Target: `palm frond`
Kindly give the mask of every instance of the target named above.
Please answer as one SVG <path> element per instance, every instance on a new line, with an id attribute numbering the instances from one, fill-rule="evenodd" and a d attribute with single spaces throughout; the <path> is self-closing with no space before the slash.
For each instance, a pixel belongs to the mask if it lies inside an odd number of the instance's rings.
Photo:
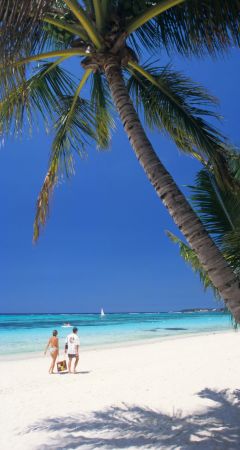
<path id="1" fill-rule="evenodd" d="M 137 28 L 134 33 L 128 33 L 128 42 L 135 50 L 139 54 L 141 53 L 141 49 L 151 50 L 153 52 L 159 50 L 160 43 L 160 39 L 159 26 L 155 19 L 146 21 L 143 25 Z M 151 2 L 144 0 L 132 0 L 124 1 L 125 0 L 117 2 L 119 3 L 116 6 L 117 12 L 123 24 L 124 33 L 128 27 L 130 22 L 140 15 L 151 6 Z"/>
<path id="2" fill-rule="evenodd" d="M 81 36 L 81 39 L 88 41 L 87 35 L 71 11 L 63 0 L 29 0 L 26 8 L 26 1 L 21 0 L 17 2 L 9 0 L 0 7 L 0 54 L 2 60 L 7 62 L 16 60 L 35 53 L 39 53 L 53 49 L 67 49 L 74 39 L 74 35 Z"/>
<path id="3" fill-rule="evenodd" d="M 79 43 L 79 37 L 82 44 L 87 46 L 91 43 L 88 36 L 84 29 L 75 16 L 63 1 L 64 9 L 59 11 L 55 11 L 50 9 L 49 13 L 44 15 L 43 20 L 42 33 L 41 40 L 40 38 L 37 50 L 40 52 L 50 48 L 66 48 L 70 45 L 71 46 L 76 46 L 74 38 L 76 37 Z"/>
<path id="4" fill-rule="evenodd" d="M 49 204 L 54 188 L 57 183 L 58 179 L 59 161 L 57 154 L 51 162 L 46 176 L 37 200 L 36 213 L 33 228 L 33 242 L 36 242 L 39 237 L 41 227 L 44 227 L 46 219 L 49 214 Z"/>
<path id="5" fill-rule="evenodd" d="M 40 113 L 48 130 L 50 120 L 52 120 L 62 98 L 72 93 L 76 86 L 69 73 L 58 65 L 62 59 L 60 59 L 53 63 L 43 63 L 29 79 L 23 81 L 17 86 L 12 87 L 0 100 L 0 113 L 1 133 L 19 135 L 25 130 L 24 124 L 28 123 L 30 132 L 35 119 L 37 123 Z"/>
<path id="6" fill-rule="evenodd" d="M 95 26 L 95 25 L 92 19 L 80 4 L 77 0 L 64 0 L 69 9 L 71 10 L 74 15 L 79 21 L 82 26 L 97 49 L 101 49 L 102 45 L 102 38 Z"/>
<path id="7" fill-rule="evenodd" d="M 112 6 L 114 7 L 114 5 L 113 6 L 112 4 L 111 0 L 102 0 L 102 4 L 103 18 L 105 24 L 106 24 L 108 16 L 109 16 L 110 6 L 112 7 Z"/>
<path id="8" fill-rule="evenodd" d="M 224 256 L 232 267 L 235 273 L 240 274 L 240 198 L 239 193 L 231 190 L 222 190 L 213 174 L 204 168 L 197 174 L 194 186 L 189 186 L 191 193 L 190 200 L 194 209 L 203 223 L 205 228 L 218 245 Z M 233 152 L 228 157 L 228 165 L 232 161 L 234 161 L 236 172 L 240 167 L 240 159 L 238 154 Z"/>
<path id="9" fill-rule="evenodd" d="M 152 20 L 146 23 L 135 31 L 135 33 L 129 35 L 128 40 L 129 44 L 133 46 L 137 49 L 137 53 L 140 54 L 141 50 L 141 49 L 149 51 L 150 50 L 152 54 L 159 50 L 159 45 L 160 39 L 158 26 L 156 22 Z"/>
<path id="10" fill-rule="evenodd" d="M 26 69 L 25 65 L 17 66 L 19 67 L 15 67 L 8 65 L 3 65 L 0 65 L 0 101 L 5 97 L 7 97 L 11 91 L 12 91 L 22 84 L 26 83 Z"/>
<path id="11" fill-rule="evenodd" d="M 85 152 L 85 145 L 88 143 L 87 136 L 95 140 L 96 136 L 95 129 L 95 120 L 91 107 L 90 102 L 79 97 L 76 102 L 73 111 L 72 106 L 74 98 L 73 96 L 67 96 L 61 99 L 58 109 L 59 117 L 55 124 L 55 128 L 57 131 L 52 148 L 53 153 L 61 153 L 64 157 L 64 164 L 67 174 L 73 173 L 72 157 L 71 154 L 73 148 L 80 156 L 84 156 Z"/>
<path id="12" fill-rule="evenodd" d="M 35 53 L 43 53 L 43 52 L 55 49 L 58 50 L 70 48 L 69 47 L 74 40 L 75 35 L 66 30 L 62 29 L 50 22 L 44 20 L 42 27 L 41 40 L 40 38 L 38 44 L 35 48 Z"/>
<path id="13" fill-rule="evenodd" d="M 177 51 L 185 56 L 211 54 L 215 55 L 223 52 L 235 45 L 239 47 L 240 43 L 239 26 L 240 28 L 240 4 L 239 0 L 200 0 L 184 1 L 182 4 L 166 11 L 157 17 L 157 21 L 159 26 L 160 41 L 166 50 L 171 51 Z"/>
<path id="14" fill-rule="evenodd" d="M 189 186 L 191 190 L 191 195 L 190 200 L 195 211 L 203 223 L 206 230 L 215 241 L 223 255 L 237 276 L 240 276 L 240 199 L 238 194 L 230 190 L 227 192 L 226 190 L 222 191 L 212 173 L 203 168 L 197 175 L 194 186 Z M 167 232 L 168 237 L 179 246 L 181 256 L 186 262 L 190 263 L 194 271 L 199 273 L 201 281 L 206 288 L 208 284 L 209 279 L 199 261 L 195 252 L 178 238 L 171 233 Z M 230 160 L 234 160 L 236 169 L 240 169 L 240 159 L 236 153 L 232 152 Z"/>
<path id="15" fill-rule="evenodd" d="M 234 269 L 235 273 L 240 277 L 240 220 L 236 229 L 226 233 L 223 237 L 221 247 L 223 252 L 226 259 L 229 263 Z"/>
<path id="16" fill-rule="evenodd" d="M 212 109 L 216 104 L 216 99 L 207 92 L 199 85 L 194 83 L 179 72 L 174 71 L 168 66 L 161 68 L 157 67 L 153 67 L 149 64 L 141 67 L 134 62 L 129 62 L 132 74 L 128 81 L 128 88 L 135 101 L 136 106 L 139 110 L 143 109 L 145 121 L 150 128 L 156 127 L 162 131 L 167 132 L 181 150 L 196 157 L 202 161 L 208 162 L 212 164 L 219 181 L 224 185 L 232 186 L 233 181 L 229 173 L 225 155 L 227 146 L 227 139 L 212 125 L 206 121 L 206 117 L 211 117 L 219 120 L 219 115 Z"/>
<path id="17" fill-rule="evenodd" d="M 40 24 L 39 20 L 44 14 L 48 7 L 49 2 L 46 0 L 29 0 L 27 6 L 25 0 L 10 0 L 6 1 L 0 1 L 0 56 L 1 60 L 12 60 L 25 44 L 35 41 L 38 36 L 39 28 Z"/>
<path id="18" fill-rule="evenodd" d="M 89 102 L 79 97 L 79 93 L 83 84 L 83 78 L 73 96 L 66 96 L 61 99 L 58 106 L 58 118 L 55 124 L 56 134 L 52 146 L 49 167 L 47 174 L 37 201 L 37 207 L 34 225 L 34 241 L 38 240 L 40 229 L 44 226 L 46 222 L 49 211 L 49 202 L 55 186 L 60 176 L 66 174 L 68 177 L 74 173 L 74 160 L 73 149 L 78 155 L 83 156 L 86 154 L 86 145 L 88 142 L 88 138 L 92 139 L 96 141 L 95 122 L 93 111 Z M 87 76 L 84 77 L 86 82 Z"/>
<path id="19" fill-rule="evenodd" d="M 92 75 L 91 103 L 94 112 L 96 123 L 97 144 L 100 149 L 108 148 L 110 144 L 111 134 L 111 130 L 114 129 L 113 108 L 109 88 L 106 82 L 106 79 L 99 73 L 101 72 L 97 72 Z"/>
<path id="20" fill-rule="evenodd" d="M 223 235 L 230 231 L 234 230 L 238 227 L 240 227 L 240 196 L 230 191 L 222 190 L 218 185 L 213 175 L 204 169 L 197 173 L 194 186 L 189 186 L 191 193 L 191 202 L 195 210 L 198 214 L 205 227 L 209 233 L 213 234 L 218 242 L 222 240 Z"/>
<path id="21" fill-rule="evenodd" d="M 227 160 L 230 172 L 235 180 L 240 183 L 240 152 L 237 152 L 233 147 L 232 149 L 230 148 L 227 155 Z"/>
<path id="22" fill-rule="evenodd" d="M 141 29 L 145 47 L 152 48 L 148 46 L 148 33 L 145 25 L 151 23 L 152 26 L 157 25 L 153 37 L 156 46 L 164 48 L 169 52 L 176 51 L 186 56 L 192 55 L 217 54 L 225 51 L 233 45 L 239 46 L 240 42 L 239 30 L 240 24 L 240 5 L 239 0 L 189 0 L 176 2 L 171 0 L 157 0 L 153 2 L 145 0 L 137 0 L 135 1 L 122 2 L 127 4 L 127 13 L 125 16 L 125 28 L 131 33 L 139 34 Z"/>
<path id="23" fill-rule="evenodd" d="M 178 245 L 180 254 L 186 263 L 190 265 L 193 271 L 198 274 L 201 282 L 205 290 L 209 288 L 213 291 L 215 298 L 219 299 L 220 301 L 220 296 L 217 290 L 210 280 L 208 275 L 205 271 L 201 264 L 195 251 L 193 250 L 179 238 L 169 231 L 165 231 L 170 240 L 174 243 Z"/>
<path id="24" fill-rule="evenodd" d="M 93 2 L 94 10 L 95 14 L 96 26 L 99 31 L 101 31 L 103 27 L 103 13 L 101 1 L 97 0 L 92 0 Z"/>
<path id="25" fill-rule="evenodd" d="M 46 59 L 58 58 L 62 58 L 66 59 L 75 56 L 86 55 L 84 48 L 72 48 L 68 49 L 56 50 L 44 53 L 34 54 L 30 54 L 29 56 L 21 58 L 7 64 L 0 64 L 0 99 L 8 96 L 12 91 L 25 83 L 29 77 L 29 69 L 31 70 L 30 64 L 33 62 L 43 61 Z"/>

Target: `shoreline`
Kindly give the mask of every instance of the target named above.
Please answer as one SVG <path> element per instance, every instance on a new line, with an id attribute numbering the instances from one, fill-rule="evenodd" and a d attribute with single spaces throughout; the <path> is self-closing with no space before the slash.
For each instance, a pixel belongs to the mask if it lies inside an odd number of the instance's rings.
<path id="1" fill-rule="evenodd" d="M 135 340 L 115 342 L 111 344 L 107 344 L 95 346 L 80 346 L 80 353 L 91 352 L 98 352 L 110 349 L 119 349 L 133 347 L 138 347 L 144 345 L 148 345 L 146 346 L 163 342 L 185 339 L 193 337 L 208 336 L 220 334 L 238 333 L 238 329 L 231 328 L 231 329 L 218 330 L 202 332 L 191 332 L 165 336 L 153 337 L 148 337 L 144 339 L 137 339 Z M 44 358 L 43 357 L 44 348 L 42 352 L 27 352 L 4 355 L 4 354 L 0 355 L 0 363 L 6 361 L 19 361 L 40 359 Z M 60 350 L 60 356 L 64 355 L 63 354 L 63 349 Z M 80 337 L 81 340 L 81 334 Z"/>

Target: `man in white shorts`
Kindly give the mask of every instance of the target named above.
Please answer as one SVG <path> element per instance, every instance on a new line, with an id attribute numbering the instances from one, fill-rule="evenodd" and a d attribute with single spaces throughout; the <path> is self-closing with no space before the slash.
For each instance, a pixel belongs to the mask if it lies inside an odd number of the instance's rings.
<path id="1" fill-rule="evenodd" d="M 75 361 L 73 373 L 75 373 L 76 373 L 76 369 L 79 359 L 79 353 L 80 341 L 78 335 L 77 337 L 78 329 L 74 327 L 71 334 L 68 335 L 65 342 L 65 353 L 67 353 L 69 358 L 68 363 L 68 369 L 69 373 L 72 373 L 71 371 L 72 359 L 75 358 Z"/>

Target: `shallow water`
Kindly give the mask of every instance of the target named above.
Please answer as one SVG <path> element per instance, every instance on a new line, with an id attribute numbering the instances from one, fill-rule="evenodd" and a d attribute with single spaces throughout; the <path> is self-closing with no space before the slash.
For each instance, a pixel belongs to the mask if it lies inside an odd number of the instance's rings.
<path id="1" fill-rule="evenodd" d="M 189 334 L 224 331 L 232 328 L 231 318 L 229 314 L 220 312 L 174 313 L 170 313 L 132 313 L 106 314 L 103 318 L 98 314 L 34 314 L 12 315 L 0 315 L 0 355 L 12 355 L 26 353 L 30 355 L 36 352 L 42 352 L 53 329 L 57 329 L 59 333 L 60 343 L 61 348 L 63 348 L 66 335 L 71 332 L 71 328 L 63 328 L 64 323 L 68 323 L 79 328 L 79 334 L 82 348 L 97 348 L 120 344 L 124 342 L 129 343 L 136 341 L 152 340 L 164 338 L 181 336 Z"/>

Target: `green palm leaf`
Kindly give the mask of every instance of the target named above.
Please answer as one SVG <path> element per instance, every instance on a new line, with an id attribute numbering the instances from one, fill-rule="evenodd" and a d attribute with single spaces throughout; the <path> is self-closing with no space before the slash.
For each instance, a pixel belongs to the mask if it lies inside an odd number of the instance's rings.
<path id="1" fill-rule="evenodd" d="M 127 17 L 125 16 L 126 23 L 125 27 L 132 29 L 132 24 L 137 22 L 140 16 L 144 19 L 145 14 L 147 22 L 138 28 L 133 28 L 134 33 L 141 38 L 142 43 L 148 50 L 153 46 L 149 42 L 149 29 L 144 25 L 149 24 L 155 30 L 152 36 L 156 47 L 163 48 L 169 52 L 176 51 L 186 56 L 194 55 L 215 54 L 222 52 L 234 45 L 239 46 L 240 42 L 239 32 L 240 22 L 240 5 L 239 0 L 186 0 L 171 8 L 171 1 L 162 0 L 158 0 L 151 2 L 144 0 L 138 0 L 134 1 L 123 1 L 123 4 L 127 4 Z M 158 5 L 169 4 L 169 9 L 154 17 L 147 19 L 148 14 L 151 9 L 156 10 Z"/>
<path id="2" fill-rule="evenodd" d="M 72 105 L 74 100 L 74 96 L 66 96 L 61 99 L 58 108 L 58 118 L 55 124 L 56 134 L 52 148 L 53 154 L 58 153 L 62 154 L 64 160 L 67 173 L 72 173 L 72 148 L 81 156 L 84 156 L 85 152 L 85 146 L 88 142 L 88 138 L 96 139 L 95 124 L 95 117 L 89 101 L 83 99 L 78 97 L 72 110 Z"/>
<path id="3" fill-rule="evenodd" d="M 191 190 L 191 202 L 196 212 L 203 223 L 207 231 L 213 238 L 226 259 L 233 269 L 236 274 L 240 276 L 240 199 L 239 194 L 231 190 L 227 191 L 221 189 L 212 173 L 203 168 L 197 175 L 194 186 L 189 186 Z M 205 271 L 201 265 L 195 252 L 186 244 L 170 232 L 167 232 L 168 237 L 179 246 L 180 253 L 184 260 L 191 265 L 192 269 L 199 274 L 201 280 L 205 288 L 210 287 L 217 293 Z M 228 165 L 233 164 L 238 175 L 240 167 L 240 158 L 237 153 L 232 152 L 228 160 Z"/>
<path id="4" fill-rule="evenodd" d="M 60 10 L 49 7 L 49 12 L 44 13 L 41 34 L 39 33 L 38 40 L 35 44 L 33 51 L 40 53 L 41 51 L 45 51 L 49 49 L 56 49 L 67 48 L 70 46 L 76 46 L 76 39 L 78 40 L 78 44 L 84 44 L 88 45 L 90 42 L 87 34 L 82 26 L 63 0 Z"/>
<path id="5" fill-rule="evenodd" d="M 34 225 L 34 242 L 39 236 L 40 228 L 45 225 L 49 210 L 49 202 L 54 188 L 57 183 L 60 176 L 66 174 L 68 177 L 74 173 L 74 158 L 72 150 L 76 151 L 78 155 L 83 156 L 86 154 L 86 145 L 88 142 L 87 137 L 91 139 L 97 140 L 95 128 L 96 124 L 93 110 L 89 102 L 79 97 L 79 88 L 73 96 L 66 96 L 61 99 L 58 106 L 58 118 L 55 124 L 56 134 L 52 146 L 49 168 L 37 201 L 37 207 Z"/>
<path id="6" fill-rule="evenodd" d="M 199 260 L 195 251 L 193 250 L 179 238 L 169 231 L 166 232 L 166 233 L 170 240 L 174 243 L 178 245 L 180 254 L 186 263 L 190 265 L 193 271 L 198 274 L 201 282 L 206 291 L 209 287 L 213 292 L 215 297 L 220 300 L 220 297 L 218 292 L 214 285 L 212 283 L 204 269 L 199 261 Z"/>
<path id="7" fill-rule="evenodd" d="M 13 0 L 8 0 L 8 2 L 1 2 L 0 9 L 0 52 L 1 60 L 5 60 L 9 63 L 13 60 L 20 59 L 25 56 L 30 54 L 43 52 L 49 49 L 63 49 L 67 48 L 72 44 L 75 34 L 78 38 L 80 36 L 88 42 L 87 34 L 86 34 L 74 15 L 63 0 L 53 0 L 49 1 L 43 0 L 29 0 L 26 8 L 26 0 L 20 0 L 17 2 Z M 61 26 L 56 26 L 57 22 Z M 67 29 L 63 29 L 65 24 Z"/>
<path id="8" fill-rule="evenodd" d="M 200 263 L 196 253 L 186 244 L 180 239 L 171 232 L 167 231 L 166 233 L 170 240 L 174 243 L 178 245 L 180 254 L 184 261 L 192 268 L 193 272 L 199 275 L 199 278 L 205 290 L 210 289 L 213 293 L 217 301 L 222 299 L 218 291 L 212 283 L 208 276 L 208 275 Z M 235 270 L 236 274 L 240 274 L 240 257 L 238 260 L 233 262 L 239 264 Z M 233 316 L 231 314 L 232 323 L 234 328 L 237 329 L 238 325 Z M 238 254 L 240 254 L 240 249 L 238 244 Z M 224 256 L 227 257 L 227 253 L 224 253 Z M 230 252 L 232 258 L 232 248 Z M 238 233 L 238 239 L 240 236 Z M 229 260 L 230 262 L 233 260 Z"/>
<path id="9" fill-rule="evenodd" d="M 240 223 L 239 223 L 237 228 L 234 230 L 228 232 L 223 236 L 221 248 L 223 253 L 225 257 L 228 261 L 230 265 L 234 268 L 235 272 L 240 276 Z"/>
<path id="10" fill-rule="evenodd" d="M 58 60 L 57 63 L 43 63 L 28 80 L 20 81 L 19 85 L 15 87 L 15 80 L 12 87 L 7 89 L 7 94 L 0 99 L 0 112 L 1 132 L 6 134 L 13 133 L 16 135 L 20 135 L 24 127 L 24 122 L 28 122 L 30 131 L 35 118 L 37 121 L 39 113 L 42 117 L 48 129 L 49 122 L 54 116 L 54 114 L 58 107 L 60 101 L 63 97 L 72 93 L 76 86 L 69 73 L 57 64 L 62 60 Z"/>
<path id="11" fill-rule="evenodd" d="M 97 143 L 98 147 L 103 149 L 108 148 L 110 144 L 111 134 L 111 129 L 114 129 L 113 108 L 110 95 L 109 89 L 105 79 L 98 71 L 92 75 L 91 103 L 94 112 L 96 123 Z"/>
<path id="12" fill-rule="evenodd" d="M 180 53 L 186 56 L 191 55 L 202 55 L 208 53 L 213 54 L 217 54 L 226 50 L 234 45 L 239 46 L 240 42 L 239 30 L 240 24 L 240 4 L 239 0 L 200 0 L 184 1 L 182 4 L 171 9 L 158 16 L 157 21 L 159 25 L 160 43 L 169 51 L 176 50 Z"/>
<path id="13" fill-rule="evenodd" d="M 220 246 L 225 234 L 237 230 L 235 229 L 240 229 L 240 195 L 229 190 L 223 190 L 218 185 L 213 175 L 206 170 L 202 170 L 197 174 L 194 186 L 189 186 L 191 190 L 191 201 L 194 208 L 195 209 L 208 232 L 213 235 L 213 236 Z"/>
<path id="14" fill-rule="evenodd" d="M 34 52 L 39 53 L 52 50 L 53 49 L 59 50 L 61 49 L 65 49 L 69 48 L 72 43 L 74 39 L 74 35 L 69 32 L 51 24 L 46 22 L 42 25 L 41 40 L 40 37 L 36 46 L 35 44 Z"/>
<path id="15" fill-rule="evenodd" d="M 26 1 L 22 0 L 14 1 L 15 0 L 0 1 L 0 54 L 1 60 L 12 60 L 22 49 L 24 45 L 34 41 L 38 40 L 39 27 L 41 28 L 39 20 L 44 14 L 47 8 L 48 1 L 44 0 L 29 0 L 26 8 Z"/>
<path id="16" fill-rule="evenodd" d="M 230 149 L 230 150 L 227 157 L 228 163 L 229 168 L 232 174 L 232 175 L 237 182 L 240 182 L 240 153 Z"/>
<path id="17" fill-rule="evenodd" d="M 158 26 L 156 22 L 152 20 L 146 23 L 135 31 L 135 33 L 131 34 L 128 38 L 128 40 L 129 44 L 133 46 L 139 55 L 141 55 L 141 48 L 145 49 L 154 53 L 158 51 L 159 49 L 160 38 Z"/>
<path id="18" fill-rule="evenodd" d="M 46 222 L 46 219 L 49 213 L 49 204 L 54 188 L 57 183 L 58 179 L 58 175 L 60 160 L 56 154 L 50 162 L 48 171 L 45 178 L 39 195 L 37 200 L 36 213 L 33 228 L 33 241 L 36 242 L 39 236 L 40 228 L 44 226 Z"/>
<path id="19" fill-rule="evenodd" d="M 223 185 L 231 182 L 228 172 L 225 156 L 226 151 L 225 144 L 226 140 L 220 132 L 212 125 L 206 121 L 206 117 L 211 117 L 219 119 L 219 115 L 211 108 L 216 105 L 216 99 L 207 92 L 199 85 L 194 83 L 180 73 L 170 69 L 169 65 L 162 68 L 153 67 L 148 64 L 142 67 L 134 63 L 129 63 L 132 68 L 128 84 L 129 91 L 133 97 L 138 110 L 143 110 L 145 121 L 150 128 L 156 127 L 162 131 L 167 132 L 181 150 L 196 157 L 201 161 L 206 162 L 211 161 L 213 165 L 219 180 Z"/>
<path id="20" fill-rule="evenodd" d="M 236 273 L 240 274 L 240 198 L 238 193 L 231 190 L 222 190 L 213 175 L 206 170 L 202 170 L 197 174 L 195 185 L 190 187 L 191 191 L 191 199 L 193 207 L 198 214 L 206 229 L 210 233 L 228 261 Z M 234 163 L 237 175 L 240 167 L 240 157 L 235 153 L 229 160 L 228 164 Z"/>

